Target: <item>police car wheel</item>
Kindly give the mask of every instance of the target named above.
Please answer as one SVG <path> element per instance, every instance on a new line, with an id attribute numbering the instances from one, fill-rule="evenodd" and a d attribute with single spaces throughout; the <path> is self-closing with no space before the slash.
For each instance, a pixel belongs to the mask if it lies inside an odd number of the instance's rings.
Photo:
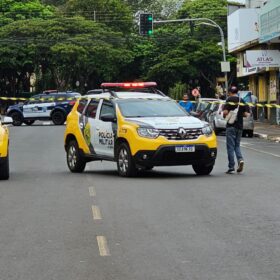
<path id="1" fill-rule="evenodd" d="M 23 122 L 23 120 L 21 114 L 17 112 L 13 112 L 10 116 L 13 120 L 13 125 L 16 126 L 21 126 Z"/>
<path id="2" fill-rule="evenodd" d="M 82 155 L 79 152 L 78 146 L 76 141 L 70 141 L 70 142 L 67 147 L 67 165 L 71 172 L 76 173 L 80 173 L 84 171 L 86 165 L 86 161 Z"/>
<path id="3" fill-rule="evenodd" d="M 249 138 L 253 138 L 254 134 L 254 131 L 252 130 L 248 130 L 248 133 L 247 134 Z"/>
<path id="4" fill-rule="evenodd" d="M 66 119 L 65 114 L 63 112 L 59 111 L 55 111 L 52 115 L 52 120 L 55 125 L 63 125 Z"/>
<path id="5" fill-rule="evenodd" d="M 9 179 L 9 156 L 7 156 L 0 165 L 0 180 L 5 180 Z"/>
<path id="6" fill-rule="evenodd" d="M 131 155 L 130 149 L 127 143 L 121 143 L 117 149 L 117 166 L 119 175 L 125 177 L 131 177 L 136 175 L 137 171 L 135 163 Z"/>
<path id="7" fill-rule="evenodd" d="M 214 165 L 215 164 L 210 164 L 212 165 L 195 165 L 191 166 L 193 167 L 193 169 L 197 175 L 208 175 L 212 172 Z"/>

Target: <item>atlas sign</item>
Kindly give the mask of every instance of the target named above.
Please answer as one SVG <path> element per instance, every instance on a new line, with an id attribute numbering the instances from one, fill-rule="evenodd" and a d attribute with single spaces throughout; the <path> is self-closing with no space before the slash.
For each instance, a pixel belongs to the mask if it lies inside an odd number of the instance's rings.
<path id="1" fill-rule="evenodd" d="M 246 53 L 244 61 L 245 67 L 280 67 L 280 51 L 278 50 L 254 50 L 250 51 L 246 51 Z"/>

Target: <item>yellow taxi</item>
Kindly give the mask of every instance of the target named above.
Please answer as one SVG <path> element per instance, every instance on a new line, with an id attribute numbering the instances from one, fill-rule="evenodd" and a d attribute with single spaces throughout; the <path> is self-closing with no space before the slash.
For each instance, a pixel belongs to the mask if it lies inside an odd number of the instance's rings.
<path id="1" fill-rule="evenodd" d="M 12 118 L 8 117 L 5 117 L 2 122 L 1 119 L 1 115 L 0 118 L 0 180 L 5 180 L 9 179 L 9 133 L 8 128 L 4 125 L 8 124 L 10 124 L 13 122 Z"/>
<path id="2" fill-rule="evenodd" d="M 117 168 L 120 176 L 134 176 L 141 169 L 148 170 L 156 166 L 191 165 L 197 175 L 206 175 L 210 174 L 214 166 L 217 153 L 217 143 L 215 134 L 209 124 L 191 116 L 173 100 L 156 89 L 156 82 L 147 82 L 145 83 L 104 83 L 100 86 L 105 90 L 99 94 L 90 94 L 80 99 L 73 108 L 67 119 L 64 141 L 67 163 L 71 172 L 82 172 L 85 168 L 87 162 L 101 160 L 113 161 L 117 163 Z"/>

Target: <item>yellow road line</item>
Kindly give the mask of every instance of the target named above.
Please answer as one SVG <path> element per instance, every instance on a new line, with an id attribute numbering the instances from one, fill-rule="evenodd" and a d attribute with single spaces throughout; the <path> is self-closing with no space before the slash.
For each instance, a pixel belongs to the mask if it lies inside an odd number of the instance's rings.
<path id="1" fill-rule="evenodd" d="M 91 197 L 92 197 L 96 196 L 96 192 L 94 187 L 89 187 L 89 193 Z"/>
<path id="2" fill-rule="evenodd" d="M 97 236 L 97 241 L 99 249 L 100 255 L 101 256 L 110 256 L 110 252 L 108 246 L 106 238 L 103 236 Z"/>
<path id="3" fill-rule="evenodd" d="M 100 220 L 102 219 L 100 210 L 98 206 L 94 205 L 93 204 L 92 209 L 93 219 L 96 220 Z"/>

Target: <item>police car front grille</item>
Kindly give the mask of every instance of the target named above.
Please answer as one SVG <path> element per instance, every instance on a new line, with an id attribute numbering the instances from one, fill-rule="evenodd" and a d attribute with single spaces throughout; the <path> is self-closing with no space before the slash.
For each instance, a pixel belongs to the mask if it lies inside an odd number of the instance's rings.
<path id="1" fill-rule="evenodd" d="M 200 129 L 185 129 L 186 133 L 184 137 L 182 138 L 178 131 L 178 129 L 159 129 L 160 133 L 160 136 L 163 136 L 169 140 L 194 140 L 198 138 L 198 137 L 202 135 L 202 130 Z"/>

